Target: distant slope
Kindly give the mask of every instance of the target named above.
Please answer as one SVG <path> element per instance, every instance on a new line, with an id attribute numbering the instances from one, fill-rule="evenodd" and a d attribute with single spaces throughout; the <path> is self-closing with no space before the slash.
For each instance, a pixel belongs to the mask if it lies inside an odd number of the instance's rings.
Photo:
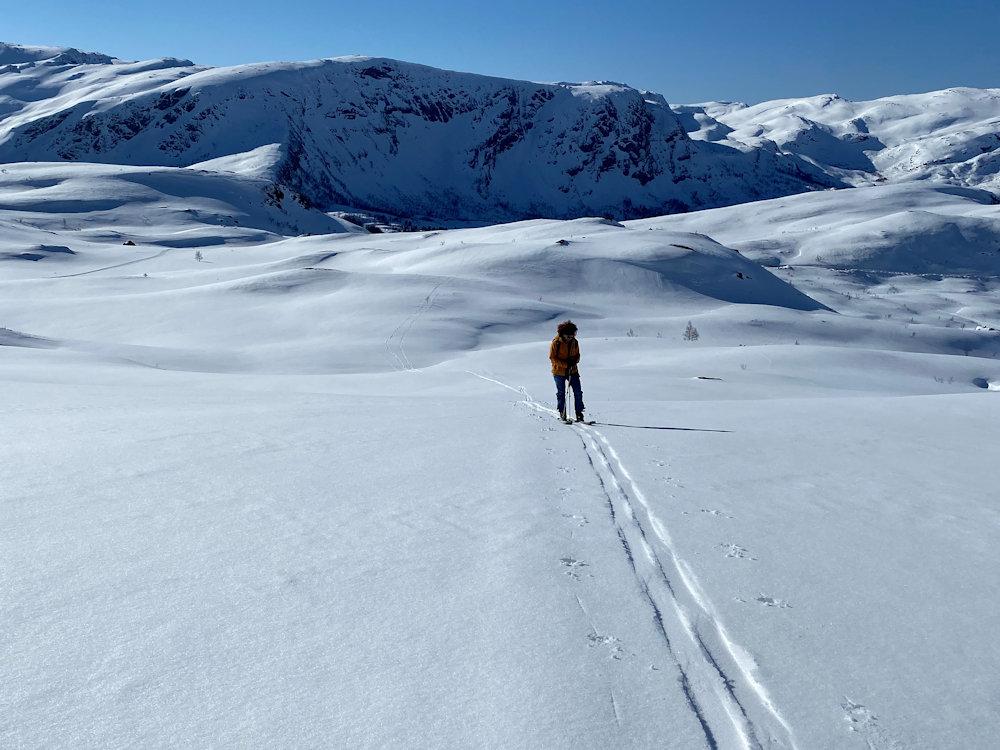
<path id="1" fill-rule="evenodd" d="M 354 207 L 402 216 L 489 223 L 536 217 L 569 218 L 587 215 L 639 217 L 743 202 L 845 184 L 798 158 L 769 147 L 742 149 L 691 140 L 664 99 L 620 84 L 541 84 L 453 72 L 385 59 L 354 57 L 298 63 L 269 63 L 214 69 L 171 58 L 134 64 L 55 49 L 47 60 L 41 51 L 6 45 L 1 53 L 13 62 L 0 69 L 0 161 L 57 160 L 184 166 L 206 162 L 219 169 L 246 169 L 286 185 L 323 208 Z"/>
<path id="2" fill-rule="evenodd" d="M 624 297 L 648 310 L 685 304 L 693 308 L 720 302 L 777 306 L 797 310 L 819 310 L 823 306 L 747 258 L 704 235 L 684 232 L 658 233 L 631 230 L 623 225 L 598 219 L 580 219 L 566 222 L 530 221 L 478 229 L 459 230 L 440 234 L 444 243 L 429 242 L 398 254 L 393 260 L 393 271 L 503 281 L 515 288 L 546 296 L 596 295 L 605 297 L 610 306 L 620 305 Z"/>
<path id="3" fill-rule="evenodd" d="M 220 371 L 255 369 L 333 372 L 403 369 L 445 361 L 465 351 L 528 334 L 544 344 L 554 321 L 572 315 L 597 335 L 619 335 L 652 318 L 674 317 L 679 331 L 691 316 L 744 304 L 771 307 L 777 312 L 823 310 L 822 305 L 752 261 L 700 234 L 636 230 L 602 219 L 536 220 L 483 228 L 373 235 L 347 232 L 287 238 L 271 231 L 286 219 L 312 216 L 339 227 L 333 219 L 284 200 L 288 215 L 269 201 L 258 180 L 172 168 L 144 168 L 78 164 L 11 167 L 0 182 L 0 313 L 15 345 L 64 348 L 166 368 Z"/>
<path id="4" fill-rule="evenodd" d="M 118 246 L 127 241 L 164 248 L 201 247 L 231 243 L 252 243 L 308 233 L 327 234 L 358 230 L 353 226 L 303 206 L 272 183 L 255 178 L 176 168 L 78 164 L 24 163 L 0 167 L 0 259 L 23 259 L 24 253 L 42 256 L 31 260 L 53 260 L 61 264 L 92 263 L 91 252 L 104 256 L 108 244 Z M 64 246 L 71 253 L 50 249 Z"/>
<path id="5" fill-rule="evenodd" d="M 1000 275 L 1000 201 L 989 191 L 924 183 L 879 186 L 785 197 L 781 199 L 628 223 L 632 228 L 705 233 L 768 265 L 782 263 L 920 274 L 927 273 Z"/>
<path id="6" fill-rule="evenodd" d="M 738 103 L 709 103 L 675 108 L 692 138 L 755 149 L 769 140 L 783 151 L 809 160 L 833 175 L 858 184 L 930 179 L 958 185 L 980 187 L 1000 192 L 1000 89 L 953 88 L 921 94 L 892 96 L 870 101 L 852 102 L 835 95 L 770 101 L 751 106 Z"/>

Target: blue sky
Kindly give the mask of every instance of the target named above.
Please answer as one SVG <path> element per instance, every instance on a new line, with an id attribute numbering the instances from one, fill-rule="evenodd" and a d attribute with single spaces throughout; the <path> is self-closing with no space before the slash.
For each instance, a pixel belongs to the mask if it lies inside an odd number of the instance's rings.
<path id="1" fill-rule="evenodd" d="M 713 99 L 752 101 L 835 92 L 853 100 L 954 86 L 1000 86 L 1000 0 L 887 0 L 823 2 L 777 0 L 770 2 L 637 0 L 562 2 L 511 0 L 503 3 L 383 0 L 374 4 L 333 0 L 131 0 L 35 0 L 29 3 L 6 3 L 0 19 L 2 41 L 73 46 L 129 59 L 176 56 L 215 66 L 270 60 L 299 60 L 346 54 L 373 54 L 472 72 L 534 80 L 615 80 L 660 92 L 675 104 Z"/>

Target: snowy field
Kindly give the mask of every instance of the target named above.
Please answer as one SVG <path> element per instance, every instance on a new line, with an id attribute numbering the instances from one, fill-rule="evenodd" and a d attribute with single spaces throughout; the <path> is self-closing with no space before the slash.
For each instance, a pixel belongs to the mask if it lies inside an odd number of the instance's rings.
<path id="1" fill-rule="evenodd" d="M 525 222 L 479 229 L 375 235 L 268 193 L 265 182 L 190 169 L 13 164 L 0 171 L 0 372 L 4 458 L 0 466 L 0 581 L 5 615 L 0 637 L 0 746 L 7 748 L 243 747 L 800 748 L 991 748 L 1000 736 L 1000 649 L 996 637 L 1000 466 L 995 459 L 1000 400 L 1000 208 L 985 191 L 920 184 L 858 188 L 621 224 L 599 219 Z M 580 325 L 583 383 L 593 427 L 556 422 L 546 350 L 556 322 L 568 316 Z M 683 339 L 689 320 L 700 337 Z"/>

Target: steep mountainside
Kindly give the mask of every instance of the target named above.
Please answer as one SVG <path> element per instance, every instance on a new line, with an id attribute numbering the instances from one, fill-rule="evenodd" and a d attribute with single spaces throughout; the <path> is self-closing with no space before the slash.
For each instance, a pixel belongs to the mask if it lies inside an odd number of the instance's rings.
<path id="1" fill-rule="evenodd" d="M 247 174 L 286 185 L 302 202 L 324 209 L 359 209 L 439 222 L 489 223 L 536 217 L 566 218 L 602 214 L 634 218 L 744 203 L 826 188 L 924 179 L 1000 192 L 1000 89 L 955 89 L 854 103 L 832 94 L 748 105 L 716 102 L 670 107 L 662 96 L 615 83 L 541 84 L 446 71 L 387 59 L 356 57 L 210 68 L 172 57 L 135 63 L 73 49 L 0 44 L 0 162 L 73 161 L 188 167 Z"/>
<path id="2" fill-rule="evenodd" d="M 214 168 L 249 170 L 289 186 L 307 201 L 323 208 L 352 207 L 414 217 L 490 222 L 529 217 L 568 217 L 599 214 L 639 217 L 769 198 L 845 184 L 798 157 L 783 154 L 770 143 L 746 149 L 692 140 L 664 99 L 620 84 L 540 84 L 445 71 L 391 60 L 358 57 L 209 69 L 171 58 L 133 64 L 78 51 L 4 45 L 0 53 L 0 162 L 63 160 L 143 165 L 186 166 L 209 161 Z"/>

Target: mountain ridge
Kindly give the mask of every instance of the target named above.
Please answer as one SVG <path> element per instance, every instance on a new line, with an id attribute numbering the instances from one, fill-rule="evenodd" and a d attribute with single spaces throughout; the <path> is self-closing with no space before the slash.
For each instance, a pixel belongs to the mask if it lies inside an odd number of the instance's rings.
<path id="1" fill-rule="evenodd" d="M 320 207 L 346 205 L 398 215 L 493 222 L 539 217 L 563 218 L 606 214 L 630 219 L 843 185 L 806 161 L 766 147 L 751 151 L 691 140 L 663 97 L 609 82 L 546 84 L 449 71 L 383 58 L 356 56 L 292 63 L 262 63 L 216 69 L 169 58 L 141 63 L 109 62 L 70 64 L 27 61 L 0 75 L 0 161 L 58 160 L 184 167 L 277 144 L 282 155 L 269 175 Z"/>
<path id="2" fill-rule="evenodd" d="M 69 48 L 0 44 L 0 162 L 75 161 L 144 166 L 192 167 L 248 174 L 284 185 L 305 204 L 325 210 L 356 209 L 429 222 L 496 223 L 531 218 L 573 218 L 592 214 L 632 219 L 733 205 L 819 190 L 925 179 L 1000 193 L 1000 89 L 957 88 L 853 103 L 835 94 L 758 103 L 719 102 L 671 106 L 663 95 L 610 81 L 540 83 L 452 71 L 382 57 L 354 55 L 313 60 L 211 67 L 171 57 L 135 62 Z"/>

